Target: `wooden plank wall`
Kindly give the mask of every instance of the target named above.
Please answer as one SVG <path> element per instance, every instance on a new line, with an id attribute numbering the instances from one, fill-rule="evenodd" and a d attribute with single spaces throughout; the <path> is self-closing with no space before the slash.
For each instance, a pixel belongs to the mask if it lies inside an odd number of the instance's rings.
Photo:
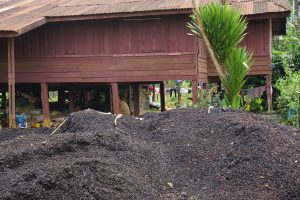
<path id="1" fill-rule="evenodd" d="M 147 55 L 135 55 L 99 56 L 73 56 L 51 57 L 39 57 L 32 59 L 17 59 L 16 66 L 16 82 L 23 83 L 39 83 L 44 81 L 49 83 L 72 82 L 111 82 L 154 81 L 184 79 L 188 80 L 195 77 L 195 64 L 196 60 L 194 54 L 172 54 L 166 55 L 152 54 L 151 56 Z M 1 68 L 0 75 L 0 80 L 6 82 L 7 80 L 7 68 Z M 7 64 L 2 61 L 0 65 L 4 66 Z"/>
<path id="2" fill-rule="evenodd" d="M 16 83 L 38 83 L 43 82 L 52 83 L 75 82 L 122 82 L 174 80 L 178 79 L 195 80 L 197 76 L 199 81 L 207 82 L 208 76 L 217 76 L 216 70 L 207 54 L 204 44 L 201 40 L 197 42 L 195 37 L 186 35 L 189 31 L 186 27 L 187 16 L 166 16 L 147 19 L 148 18 L 130 20 L 78 21 L 48 24 L 21 36 L 16 39 Z M 269 33 L 270 27 L 269 20 L 256 20 L 250 22 L 248 26 L 248 34 L 242 44 L 252 50 L 254 55 L 254 65 L 249 75 L 270 74 L 270 37 Z M 0 82 L 7 82 L 7 40 L 0 38 Z"/>
<path id="3" fill-rule="evenodd" d="M 207 59 L 207 53 L 204 41 L 199 39 L 198 42 L 199 50 L 197 60 L 197 66 L 198 80 L 201 82 L 208 82 L 208 76 Z"/>
<path id="4" fill-rule="evenodd" d="M 253 66 L 250 72 L 250 75 L 264 75 L 271 74 L 271 66 L 270 43 L 270 23 L 269 19 L 263 19 L 265 20 L 260 20 L 250 21 L 248 25 L 247 33 L 248 33 L 244 40 L 242 41 L 241 46 L 246 46 L 249 50 L 253 52 L 253 57 L 254 59 Z M 218 75 L 210 57 L 208 59 L 208 76 L 216 76 Z"/>
<path id="5" fill-rule="evenodd" d="M 169 16 L 138 19 L 122 20 L 104 20 L 78 21 L 47 24 L 37 29 L 27 33 L 16 39 L 16 82 L 23 83 L 48 82 L 46 83 L 61 82 L 116 82 L 139 81 L 154 81 L 183 79 L 192 80 L 196 78 L 197 48 L 196 37 L 186 35 L 189 31 L 186 27 L 187 16 L 179 15 L 177 16 Z M 0 39 L 0 82 L 7 82 L 7 44 L 6 40 Z"/>

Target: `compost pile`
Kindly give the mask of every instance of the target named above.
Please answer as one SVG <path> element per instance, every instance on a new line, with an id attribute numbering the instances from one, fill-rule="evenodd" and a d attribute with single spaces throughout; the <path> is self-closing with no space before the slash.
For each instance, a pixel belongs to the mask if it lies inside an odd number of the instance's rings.
<path id="1" fill-rule="evenodd" d="M 185 109 L 179 109 L 156 114 L 146 114 L 142 120 L 124 116 L 117 120 L 117 126 L 114 125 L 115 116 L 101 113 L 91 110 L 72 113 L 66 122 L 54 135 L 49 135 L 53 130 L 48 129 L 30 130 L 5 130 L 0 133 L 0 199 L 68 199 L 102 199 L 106 200 L 117 199 L 206 199 L 300 199 L 300 132 L 290 127 L 273 124 L 257 115 L 248 113 L 214 110 L 208 115 L 207 110 Z"/>

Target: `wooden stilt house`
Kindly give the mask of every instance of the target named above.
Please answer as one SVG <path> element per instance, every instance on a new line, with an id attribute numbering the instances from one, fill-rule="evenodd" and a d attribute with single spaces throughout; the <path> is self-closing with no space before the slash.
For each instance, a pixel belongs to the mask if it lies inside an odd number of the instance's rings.
<path id="1" fill-rule="evenodd" d="M 81 84 L 102 84 L 108 86 L 107 93 L 115 114 L 119 112 L 119 85 L 125 83 L 135 86 L 144 83 L 161 83 L 161 90 L 164 90 L 163 80 L 193 80 L 193 89 L 195 93 L 198 82 L 207 82 L 217 76 L 216 70 L 208 56 L 203 42 L 195 37 L 186 34 L 190 31 L 185 27 L 192 9 L 192 0 L 87 0 L 83 1 L 73 0 L 0 0 L 0 79 L 2 92 L 9 91 L 9 111 L 10 127 L 14 127 L 15 121 L 15 84 L 38 84 L 41 89 L 41 98 L 45 122 L 49 125 L 48 87 L 53 86 L 58 88 L 68 84 L 72 92 L 72 85 Z M 289 2 L 285 0 L 252 0 L 236 1 L 232 0 L 230 4 L 238 9 L 249 20 L 248 34 L 243 43 L 254 53 L 254 66 L 249 75 L 262 75 L 266 77 L 268 84 L 268 94 L 270 97 L 270 82 L 272 73 L 271 62 L 272 36 L 285 33 L 286 18 L 290 12 Z M 135 95 L 135 108 L 138 109 L 138 96 Z M 164 96 L 162 95 L 162 109 L 164 109 Z M 71 98 L 69 102 L 71 108 L 73 103 Z M 204 4 L 205 0 L 200 1 Z"/>

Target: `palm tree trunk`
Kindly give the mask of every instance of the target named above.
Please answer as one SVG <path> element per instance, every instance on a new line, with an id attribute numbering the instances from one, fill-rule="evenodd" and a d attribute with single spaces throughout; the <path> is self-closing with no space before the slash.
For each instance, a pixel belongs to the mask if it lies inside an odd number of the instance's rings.
<path id="1" fill-rule="evenodd" d="M 203 29 L 200 17 L 201 17 L 198 4 L 197 5 L 196 0 L 193 0 L 194 11 L 196 14 L 199 31 L 200 32 L 204 42 L 206 46 L 210 56 L 211 56 L 214 65 L 215 65 L 217 72 L 221 78 L 225 79 L 225 73 L 223 72 L 223 68 L 219 62 L 218 61 L 216 57 L 210 42 L 208 39 L 206 34 L 204 30 Z"/>

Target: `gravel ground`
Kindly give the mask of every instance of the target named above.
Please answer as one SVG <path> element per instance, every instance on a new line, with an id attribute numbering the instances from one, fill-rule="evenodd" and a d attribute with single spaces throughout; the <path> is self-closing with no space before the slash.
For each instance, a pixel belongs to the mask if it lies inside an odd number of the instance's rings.
<path id="1" fill-rule="evenodd" d="M 175 199 L 222 199 L 226 200 L 255 199 L 300 199 L 300 132 L 292 128 L 275 124 L 257 115 L 248 113 L 214 110 L 208 115 L 207 110 L 185 109 L 179 109 L 156 114 L 146 114 L 142 120 L 129 117 L 119 118 L 117 128 L 114 124 L 115 116 L 102 114 L 92 110 L 72 113 L 66 122 L 54 136 L 49 134 L 54 130 L 48 129 L 23 129 L 13 130 L 7 129 L 0 131 L 0 199 L 30 200 L 41 199 L 97 199 L 101 200 L 124 199 L 164 199 L 168 200 Z"/>

